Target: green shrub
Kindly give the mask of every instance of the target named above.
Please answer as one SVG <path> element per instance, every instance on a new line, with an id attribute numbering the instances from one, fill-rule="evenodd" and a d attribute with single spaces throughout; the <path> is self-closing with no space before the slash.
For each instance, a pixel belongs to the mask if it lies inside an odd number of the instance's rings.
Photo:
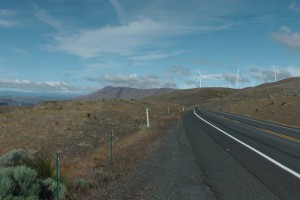
<path id="1" fill-rule="evenodd" d="M 27 167 L 23 166 L 19 166 L 17 167 L 12 167 L 4 168 L 0 169 L 0 199 L 7 200 L 21 200 L 28 199 L 26 200 L 47 199 L 54 199 L 56 190 L 56 181 L 50 178 L 43 180 L 38 180 L 36 171 Z M 64 184 L 60 184 L 60 197 L 63 198 L 66 192 L 66 188 Z"/>
<path id="2" fill-rule="evenodd" d="M 41 190 L 41 188 L 37 181 L 37 175 L 36 171 L 31 169 L 24 166 L 16 166 L 18 167 L 13 167 L 5 168 L 0 170 L 0 184 L 1 188 L 0 199 L 10 199 L 10 197 L 22 197 L 26 198 L 30 197 L 31 198 L 38 199 L 38 196 Z"/>
<path id="3" fill-rule="evenodd" d="M 22 149 L 15 149 L 5 154 L 0 157 L 0 166 L 4 166 L 8 167 L 15 166 L 19 165 L 21 160 L 24 156 L 25 155 L 25 151 Z"/>
<path id="4" fill-rule="evenodd" d="M 5 173 L 2 169 L 0 172 L 0 199 L 2 199 L 4 197 L 10 196 L 13 192 L 15 184 L 12 179 L 11 176 L 11 175 Z"/>
<path id="5" fill-rule="evenodd" d="M 41 188 L 37 181 L 37 173 L 35 170 L 28 168 L 24 166 L 13 167 L 13 177 L 17 185 L 17 187 L 20 191 L 20 195 L 25 197 L 37 195 L 40 193 Z"/>
<path id="6" fill-rule="evenodd" d="M 56 183 L 57 185 L 56 181 L 50 178 L 48 178 L 42 181 L 41 182 L 42 189 L 41 194 L 41 199 L 54 199 L 56 194 Z M 60 198 L 62 198 L 64 197 L 66 192 L 66 188 L 64 184 L 60 183 Z"/>
<path id="7" fill-rule="evenodd" d="M 74 183 L 74 188 L 76 188 L 76 190 L 86 191 L 87 190 L 91 188 L 92 188 L 93 184 L 92 181 L 81 178 L 79 179 L 75 181 L 74 181 L 73 185 Z"/>
<path id="8" fill-rule="evenodd" d="M 40 156 L 35 155 L 37 156 L 31 157 L 28 156 L 23 158 L 22 163 L 28 167 L 33 169 L 37 171 L 38 178 L 42 179 L 51 178 L 54 173 L 54 167 L 51 162 L 51 159 L 48 157 L 44 155 L 38 155 Z"/>
<path id="9" fill-rule="evenodd" d="M 148 128 L 147 124 L 140 124 L 139 127 L 140 130 L 144 130 L 148 129 Z"/>

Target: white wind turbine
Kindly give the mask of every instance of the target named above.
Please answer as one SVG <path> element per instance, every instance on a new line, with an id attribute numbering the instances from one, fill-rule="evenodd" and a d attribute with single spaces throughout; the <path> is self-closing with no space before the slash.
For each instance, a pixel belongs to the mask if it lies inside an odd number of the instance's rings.
<path id="1" fill-rule="evenodd" d="M 199 76 L 199 87 L 202 88 L 202 75 L 200 70 L 198 70 Z"/>
<path id="2" fill-rule="evenodd" d="M 250 80 L 252 88 L 253 86 L 254 88 L 254 83 L 257 81 Z"/>
<path id="3" fill-rule="evenodd" d="M 274 78 L 274 82 L 277 82 L 277 75 L 281 72 L 278 70 L 274 70 L 273 73 Z"/>
<path id="4" fill-rule="evenodd" d="M 236 90 L 238 87 L 239 81 L 238 83 L 239 76 L 239 71 L 240 67 L 239 66 L 236 74 L 236 83 L 235 81 L 236 85 Z"/>
<path id="5" fill-rule="evenodd" d="M 225 87 L 230 88 L 231 86 L 231 79 L 230 81 L 229 79 L 227 84 L 225 84 Z"/>
<path id="6" fill-rule="evenodd" d="M 264 83 L 264 79 L 263 74 L 264 73 L 260 72 L 261 78 L 261 83 Z"/>

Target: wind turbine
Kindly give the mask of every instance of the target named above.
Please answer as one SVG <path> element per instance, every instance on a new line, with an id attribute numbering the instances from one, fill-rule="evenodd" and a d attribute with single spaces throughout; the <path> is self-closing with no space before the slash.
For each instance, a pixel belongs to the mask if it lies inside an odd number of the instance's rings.
<path id="1" fill-rule="evenodd" d="M 280 72 L 279 70 L 274 70 L 273 73 L 274 78 L 274 82 L 277 82 L 277 74 L 281 73 Z"/>
<path id="2" fill-rule="evenodd" d="M 261 83 L 264 83 L 264 79 L 263 74 L 264 73 L 260 72 L 261 78 Z"/>
<path id="3" fill-rule="evenodd" d="M 230 88 L 231 86 L 231 81 L 229 79 L 227 84 L 225 84 L 225 87 Z"/>
<path id="4" fill-rule="evenodd" d="M 239 75 L 239 71 L 240 67 L 239 66 L 236 74 L 236 90 L 238 87 L 239 81 L 238 83 Z"/>
<path id="5" fill-rule="evenodd" d="M 202 75 L 200 70 L 198 70 L 199 76 L 199 87 L 202 88 Z"/>
<path id="6" fill-rule="evenodd" d="M 252 88 L 253 86 L 254 88 L 254 83 L 257 81 L 250 80 Z"/>

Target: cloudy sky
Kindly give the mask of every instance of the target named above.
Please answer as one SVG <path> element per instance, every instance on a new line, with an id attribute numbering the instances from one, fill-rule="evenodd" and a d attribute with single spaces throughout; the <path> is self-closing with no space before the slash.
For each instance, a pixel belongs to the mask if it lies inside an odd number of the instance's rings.
<path id="1" fill-rule="evenodd" d="M 202 76 L 202 87 L 236 87 L 236 74 L 239 66 L 239 88 L 274 81 L 276 72 L 276 80 L 294 76 L 300 76 L 300 2 L 285 0 L 165 0 L 33 0 L 0 0 L 0 91 L 8 90 L 88 93 L 108 85 L 146 88 L 151 87 L 178 87 L 182 88 L 199 87 L 199 70 Z"/>

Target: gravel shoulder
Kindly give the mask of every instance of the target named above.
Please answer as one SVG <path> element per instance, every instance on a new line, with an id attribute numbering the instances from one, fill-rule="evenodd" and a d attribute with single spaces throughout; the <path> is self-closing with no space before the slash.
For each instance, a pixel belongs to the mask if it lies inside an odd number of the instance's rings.
<path id="1" fill-rule="evenodd" d="M 192 150 L 181 122 L 177 123 L 174 123 L 169 130 L 159 136 L 155 141 L 156 144 L 153 145 L 156 149 L 145 163 L 141 165 L 113 188 L 108 189 L 106 196 L 97 196 L 91 199 L 142 199 L 146 200 L 183 199 L 189 199 L 193 200 L 204 199 L 215 199 L 215 198 L 209 187 L 203 183 L 203 174 L 201 170 L 197 165 Z"/>

